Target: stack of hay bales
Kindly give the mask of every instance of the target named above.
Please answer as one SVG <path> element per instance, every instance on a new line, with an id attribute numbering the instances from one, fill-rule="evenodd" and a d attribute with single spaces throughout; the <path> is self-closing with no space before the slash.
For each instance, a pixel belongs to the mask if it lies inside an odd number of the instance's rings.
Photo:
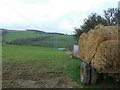
<path id="1" fill-rule="evenodd" d="M 86 35 L 85 33 L 80 36 L 79 41 L 79 53 L 78 51 L 79 58 L 83 60 L 84 62 L 91 63 L 91 66 L 95 68 L 98 72 L 102 72 L 103 74 L 103 72 L 107 73 L 111 72 L 112 73 L 116 71 L 116 72 L 120 72 L 120 49 L 119 51 L 120 41 L 118 39 L 119 34 L 118 31 L 119 31 L 117 27 L 115 26 L 102 26 L 98 27 L 98 25 L 94 30 L 90 30 Z"/>

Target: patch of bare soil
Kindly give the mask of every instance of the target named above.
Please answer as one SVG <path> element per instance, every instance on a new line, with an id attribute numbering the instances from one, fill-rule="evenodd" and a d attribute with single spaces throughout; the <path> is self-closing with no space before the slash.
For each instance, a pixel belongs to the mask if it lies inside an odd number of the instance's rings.
<path id="1" fill-rule="evenodd" d="M 68 77 L 64 75 L 64 70 L 60 69 L 62 70 L 54 71 L 55 72 L 48 70 L 53 66 L 48 63 L 49 64 L 40 63 L 42 62 L 37 63 L 29 62 L 7 62 L 9 63 L 4 63 L 2 69 L 2 87 L 5 88 L 77 88 L 80 86 L 75 82 L 73 81 Z"/>

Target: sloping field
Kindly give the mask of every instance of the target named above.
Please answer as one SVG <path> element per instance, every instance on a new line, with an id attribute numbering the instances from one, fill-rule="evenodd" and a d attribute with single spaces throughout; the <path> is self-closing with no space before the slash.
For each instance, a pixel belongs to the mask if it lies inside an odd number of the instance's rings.
<path id="1" fill-rule="evenodd" d="M 74 46 L 75 41 L 73 36 L 71 35 L 64 35 L 54 34 L 40 33 L 40 34 L 35 32 L 29 31 L 6 31 L 8 32 L 4 35 L 3 36 L 4 39 L 3 39 L 6 43 L 10 44 L 19 45 L 32 45 L 37 46 L 35 45 L 39 46 L 52 47 L 56 47 L 56 48 L 60 47 L 67 48 L 67 47 L 72 48 L 73 44 Z"/>
<path id="2" fill-rule="evenodd" d="M 4 37 L 7 42 L 10 42 L 14 40 L 19 39 L 29 38 L 33 38 L 45 36 L 50 36 L 46 34 L 38 34 L 34 32 L 30 31 L 16 31 L 12 30 L 12 31 L 7 30 L 7 32 Z"/>

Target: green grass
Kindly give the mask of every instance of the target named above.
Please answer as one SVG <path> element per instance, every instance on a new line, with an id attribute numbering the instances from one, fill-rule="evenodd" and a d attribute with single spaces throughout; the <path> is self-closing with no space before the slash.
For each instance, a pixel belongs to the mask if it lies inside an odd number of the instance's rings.
<path id="1" fill-rule="evenodd" d="M 18 39 L 24 38 L 22 39 L 27 38 L 34 38 L 42 36 L 45 36 L 45 34 L 38 34 L 33 32 L 27 31 L 7 31 L 6 36 L 5 34 L 4 39 L 8 42 Z"/>
<path id="2" fill-rule="evenodd" d="M 98 81 L 96 84 L 89 85 L 85 85 L 80 82 L 80 65 L 82 61 L 81 61 L 77 59 L 73 59 L 71 57 L 67 63 L 67 71 L 66 71 L 68 76 L 70 77 L 75 81 L 81 86 L 82 86 L 82 87 L 87 89 L 88 88 L 92 90 L 94 89 L 92 88 L 108 88 L 106 87 L 113 88 L 120 88 L 120 83 L 118 83 L 114 80 L 110 78 L 103 80 Z"/>
<path id="3" fill-rule="evenodd" d="M 77 59 L 71 59 L 73 58 L 69 55 L 68 55 L 63 51 L 56 50 L 52 48 L 39 47 L 33 46 L 20 46 L 10 45 L 6 45 L 2 47 L 2 51 L 3 51 L 2 55 L 3 59 L 3 63 L 12 62 L 10 61 L 17 62 L 15 61 L 21 62 L 19 61 L 29 62 L 33 62 L 48 63 L 53 66 L 48 70 L 53 71 L 57 71 L 64 67 L 65 69 L 65 70 L 64 74 L 68 76 L 79 84 L 81 87 L 86 88 L 104 88 L 102 87 L 107 86 L 115 88 L 117 87 L 120 88 L 120 83 L 116 83 L 115 81 L 110 79 L 102 81 L 99 82 L 99 83 L 92 85 L 83 85 L 80 81 L 80 67 L 81 61 Z"/>
<path id="4" fill-rule="evenodd" d="M 14 62 L 18 61 L 19 63 L 19 61 L 30 62 L 34 62 L 49 63 L 51 64 L 55 67 L 52 67 L 52 70 L 57 70 L 65 66 L 66 64 L 66 60 L 70 59 L 69 58 L 68 54 L 67 56 L 66 53 L 64 51 L 60 51 L 52 48 L 43 47 L 31 46 L 24 46 L 8 45 L 4 45 L 2 48 L 2 52 L 3 50 L 2 55 L 3 63 L 12 62 L 10 61 Z"/>
<path id="5" fill-rule="evenodd" d="M 67 68 L 68 66 L 67 71 L 68 75 L 73 79 L 78 82 L 79 82 L 80 78 L 80 63 L 82 63 L 78 60 L 72 59 L 70 58 L 67 64 Z"/>
<path id="6" fill-rule="evenodd" d="M 29 31 L 7 31 L 6 35 L 4 36 L 5 40 L 9 42 L 17 39 L 31 38 L 41 37 L 46 36 L 54 36 L 53 39 L 56 40 L 60 41 L 61 40 L 66 41 L 66 39 L 69 40 L 73 41 L 71 40 L 73 40 L 73 36 L 71 35 L 64 35 L 50 34 L 43 34 L 45 33 L 41 34 L 36 33 Z"/>
<path id="7" fill-rule="evenodd" d="M 6 60 L 4 61 L 8 60 L 23 61 L 46 61 L 58 59 L 56 60 L 59 61 L 61 60 L 61 55 L 63 59 L 66 57 L 62 51 L 59 51 L 52 48 L 39 47 L 31 46 L 21 46 L 9 45 L 5 45 L 7 46 L 3 46 L 3 61 Z"/>
<path id="8" fill-rule="evenodd" d="M 42 42 L 43 45 L 46 45 L 55 47 L 59 48 L 58 47 L 68 48 L 66 47 L 72 47 L 74 45 L 75 41 L 72 35 L 67 36 L 69 35 L 53 35 L 54 37 L 50 39 L 51 38 L 46 39 L 43 41 Z"/>
<path id="9" fill-rule="evenodd" d="M 32 42 L 28 45 L 32 44 L 30 45 L 36 45 L 48 47 L 53 47 L 60 48 L 58 47 L 64 48 L 68 48 L 72 49 L 73 44 L 74 46 L 75 41 L 74 37 L 71 35 L 65 35 L 51 34 L 43 34 L 45 33 L 41 34 L 36 33 L 29 31 L 9 31 L 3 36 L 3 40 L 6 42 L 11 42 L 17 39 L 21 39 L 32 38 L 43 38 L 44 36 L 45 39 L 41 41 L 33 42 Z M 50 38 L 47 37 L 50 36 Z"/>

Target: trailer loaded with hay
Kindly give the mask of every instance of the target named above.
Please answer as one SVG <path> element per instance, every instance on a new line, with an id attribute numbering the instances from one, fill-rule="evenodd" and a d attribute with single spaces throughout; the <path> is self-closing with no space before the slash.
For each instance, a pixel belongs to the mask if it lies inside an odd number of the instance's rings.
<path id="1" fill-rule="evenodd" d="M 98 26 L 94 28 L 96 29 L 91 30 L 87 33 L 84 33 L 80 36 L 78 44 L 78 54 L 75 56 L 84 62 L 81 63 L 80 74 L 81 82 L 83 82 L 85 84 L 89 84 L 96 83 L 97 79 L 98 79 L 98 75 L 102 73 L 102 74 L 106 74 L 113 77 L 116 81 L 119 81 L 120 79 L 120 51 L 119 46 L 120 48 L 119 33 L 120 29 L 116 26 Z"/>

